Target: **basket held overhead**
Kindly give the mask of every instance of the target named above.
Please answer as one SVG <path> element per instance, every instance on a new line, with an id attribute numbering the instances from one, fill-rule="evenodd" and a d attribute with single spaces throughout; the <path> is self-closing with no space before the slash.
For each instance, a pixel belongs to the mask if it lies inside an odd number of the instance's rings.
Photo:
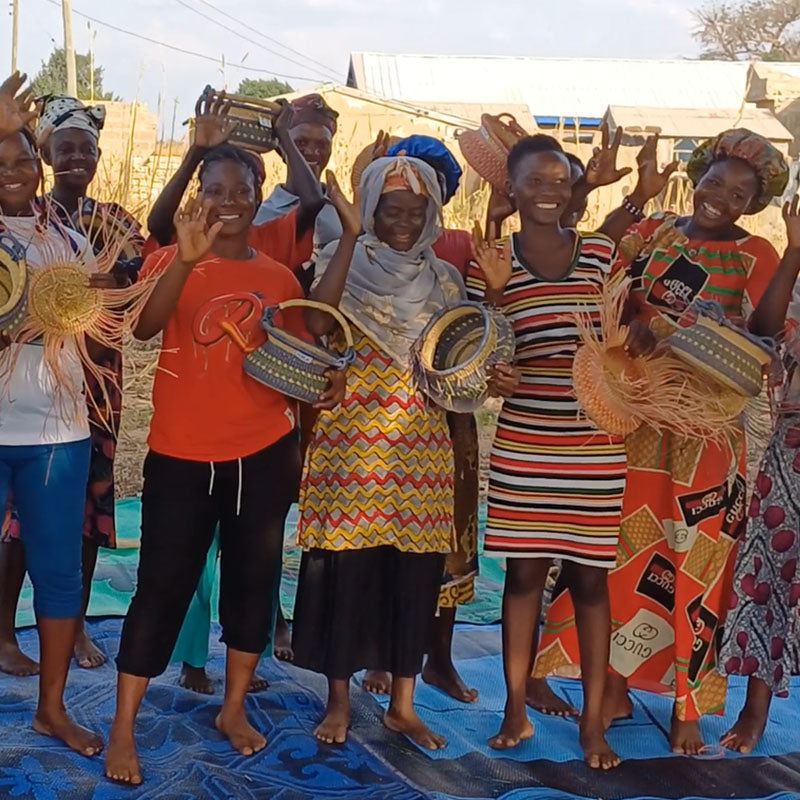
<path id="1" fill-rule="evenodd" d="M 24 248 L 12 237 L 0 232 L 0 333 L 12 340 L 26 318 L 27 298 L 27 267 Z"/>
<path id="2" fill-rule="evenodd" d="M 508 153 L 517 142 L 529 134 L 517 122 L 513 115 L 507 113 L 496 116 L 484 113 L 481 117 L 481 127 L 477 130 L 466 130 L 459 133 L 457 139 L 462 153 L 468 164 L 485 180 L 498 189 L 505 191 L 508 179 L 507 164 Z"/>
<path id="3" fill-rule="evenodd" d="M 246 353 L 243 366 L 246 374 L 263 384 L 285 395 L 310 404 L 317 403 L 329 386 L 329 382 L 325 375 L 328 370 L 342 370 L 354 361 L 355 354 L 351 329 L 343 315 L 334 307 L 314 301 L 298 299 L 287 301 L 264 310 L 261 324 L 267 334 L 267 341 L 258 348 L 249 348 L 238 330 L 229 323 L 222 323 L 222 327 Z M 280 311 L 298 307 L 312 308 L 332 315 L 342 329 L 347 349 L 339 353 L 310 342 L 276 325 L 275 318 Z"/>
<path id="4" fill-rule="evenodd" d="M 463 302 L 454 307 L 442 310 L 433 315 L 412 349 L 412 369 L 420 389 L 438 405 L 446 410 L 467 413 L 475 410 L 483 404 L 488 396 L 489 368 L 499 363 L 511 363 L 515 350 L 514 332 L 510 323 L 502 312 L 474 302 Z"/>

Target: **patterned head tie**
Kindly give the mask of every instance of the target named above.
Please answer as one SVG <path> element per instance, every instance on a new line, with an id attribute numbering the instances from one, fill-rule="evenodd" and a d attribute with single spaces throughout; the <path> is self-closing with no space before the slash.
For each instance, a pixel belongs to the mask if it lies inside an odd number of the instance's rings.
<path id="1" fill-rule="evenodd" d="M 745 128 L 729 129 L 698 146 L 692 154 L 687 165 L 687 174 L 695 187 L 714 163 L 729 158 L 736 158 L 745 162 L 755 171 L 760 183 L 760 192 L 749 207 L 746 213 L 755 214 L 767 207 L 773 198 L 782 196 L 789 181 L 789 168 L 781 152 L 766 138 Z"/>
<path id="2" fill-rule="evenodd" d="M 97 141 L 105 122 L 106 112 L 105 106 L 99 105 L 88 107 L 76 98 L 64 95 L 48 95 L 39 99 L 41 110 L 36 129 L 36 138 L 41 148 L 54 131 L 58 130 L 73 129 L 83 130 L 93 136 Z"/>

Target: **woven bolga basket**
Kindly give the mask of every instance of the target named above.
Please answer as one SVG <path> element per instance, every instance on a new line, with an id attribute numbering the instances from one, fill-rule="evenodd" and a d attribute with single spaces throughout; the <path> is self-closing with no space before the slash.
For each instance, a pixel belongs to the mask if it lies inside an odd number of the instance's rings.
<path id="1" fill-rule="evenodd" d="M 346 320 L 338 310 L 326 304 L 308 300 L 293 300 L 265 309 L 262 319 L 262 326 L 267 333 L 267 341 L 259 348 L 248 348 L 237 330 L 229 323 L 222 323 L 221 327 L 245 350 L 244 371 L 251 377 L 263 384 L 283 394 L 301 401 L 314 404 L 329 387 L 329 382 L 324 373 L 330 369 L 339 370 L 345 369 L 354 359 L 352 332 Z M 317 345 L 306 341 L 275 324 L 275 317 L 280 311 L 296 307 L 312 308 L 332 314 L 343 331 L 347 347 L 342 353 L 336 353 Z"/>
<path id="2" fill-rule="evenodd" d="M 273 122 L 282 109 L 280 105 L 271 101 L 250 97 L 226 94 L 224 100 L 230 104 L 229 120 L 238 122 L 228 141 L 232 144 L 257 153 L 265 153 L 274 149 L 277 143 L 273 134 Z M 211 101 L 220 99 L 220 94 L 209 85 L 204 90 L 202 98 Z"/>
<path id="3" fill-rule="evenodd" d="M 356 156 L 351 169 L 351 186 L 354 191 L 359 187 L 363 173 L 375 158 L 374 149 L 375 151 L 375 143 L 371 142 Z M 396 136 L 389 136 L 389 147 L 396 145 L 401 139 Z"/>
<path id="4" fill-rule="evenodd" d="M 25 258 L 25 250 L 13 237 L 0 233 L 0 333 L 12 339 L 26 318 L 27 302 L 27 266 Z"/>
<path id="5" fill-rule="evenodd" d="M 468 130 L 458 133 L 457 138 L 462 153 L 468 164 L 485 180 L 497 188 L 505 191 L 508 179 L 507 164 L 508 153 L 515 143 L 528 135 L 511 114 L 502 114 L 498 116 L 483 114 L 481 118 L 481 127 L 477 130 Z"/>
<path id="6" fill-rule="evenodd" d="M 760 338 L 736 327 L 726 320 L 723 310 L 717 303 L 706 301 L 696 301 L 681 318 L 676 329 L 668 338 L 668 342 L 675 355 L 715 381 L 739 394 L 749 397 L 755 397 L 761 392 L 766 370 L 775 357 L 774 343 L 767 339 Z"/>
<path id="7" fill-rule="evenodd" d="M 442 310 L 433 315 L 412 349 L 412 364 L 415 377 L 421 389 L 438 405 L 446 410 L 466 413 L 476 410 L 488 397 L 488 368 L 502 362 L 510 363 L 514 357 L 515 339 L 512 326 L 503 313 L 473 302 L 464 302 L 454 307 Z"/>
<path id="8" fill-rule="evenodd" d="M 77 230 L 89 240 L 95 252 L 105 248 L 115 251 L 116 257 L 128 261 L 140 256 L 137 244 L 132 234 L 130 226 L 123 221 L 109 214 L 96 213 L 77 213 L 73 219 Z"/>

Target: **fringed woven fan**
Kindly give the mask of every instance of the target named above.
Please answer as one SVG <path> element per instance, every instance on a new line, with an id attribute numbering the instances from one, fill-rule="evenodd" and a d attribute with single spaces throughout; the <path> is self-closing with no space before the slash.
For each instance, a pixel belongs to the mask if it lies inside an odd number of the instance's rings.
<path id="1" fill-rule="evenodd" d="M 111 371 L 96 364 L 89 353 L 88 339 L 105 349 L 121 351 L 124 335 L 134 327 L 158 277 L 154 275 L 126 288 L 91 288 L 90 276 L 109 272 L 127 247 L 127 238 L 131 233 L 103 216 L 100 212 L 94 226 L 104 245 L 97 254 L 88 241 L 77 254 L 65 228 L 58 237 L 40 230 L 31 243 L 39 252 L 40 266 L 27 268 L 27 305 L 24 317 L 16 328 L 12 341 L 18 344 L 41 343 L 44 349 L 44 360 L 56 384 L 56 405 L 60 414 L 78 416 L 87 400 L 80 386 L 76 387 L 64 370 L 61 354 L 64 347 L 73 347 L 83 366 L 104 387 L 107 380 L 113 385 L 115 378 Z M 9 375 L 13 368 L 18 348 L 10 348 L 3 352 L 0 362 L 0 377 Z M 104 389 L 104 407 L 97 409 L 102 418 L 108 417 L 111 410 L 110 401 Z M 96 399 L 89 396 L 89 402 L 96 404 Z"/>
<path id="2" fill-rule="evenodd" d="M 608 283 L 603 287 L 599 332 L 588 312 L 575 315 L 582 342 L 576 354 L 573 366 L 573 377 L 576 395 L 586 413 L 600 428 L 613 435 L 626 436 L 645 423 L 658 430 L 669 430 L 683 435 L 721 441 L 735 432 L 746 401 L 741 395 L 690 369 L 665 346 L 659 346 L 650 357 L 631 358 L 624 349 L 629 328 L 621 322 L 630 284 L 624 282 L 616 285 Z"/>

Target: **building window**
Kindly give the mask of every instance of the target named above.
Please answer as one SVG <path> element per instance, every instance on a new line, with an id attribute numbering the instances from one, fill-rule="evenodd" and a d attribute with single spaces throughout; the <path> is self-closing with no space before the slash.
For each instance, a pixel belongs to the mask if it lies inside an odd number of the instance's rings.
<path id="1" fill-rule="evenodd" d="M 684 138 L 679 139 L 675 139 L 673 145 L 673 158 L 683 163 L 687 163 L 691 155 L 700 143 L 700 139 Z"/>

